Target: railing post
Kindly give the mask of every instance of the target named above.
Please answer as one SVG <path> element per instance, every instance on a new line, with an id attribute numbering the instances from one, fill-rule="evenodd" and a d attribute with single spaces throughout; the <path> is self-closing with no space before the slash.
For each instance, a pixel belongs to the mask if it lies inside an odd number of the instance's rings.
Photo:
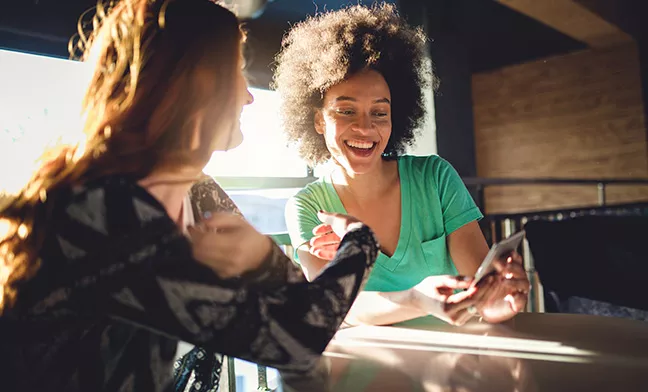
<path id="1" fill-rule="evenodd" d="M 526 311 L 529 312 L 537 312 L 544 313 L 545 310 L 544 305 L 544 294 L 542 285 L 538 274 L 535 268 L 534 260 L 531 251 L 529 243 L 525 236 L 522 246 L 522 255 L 524 262 L 525 269 L 530 283 L 530 287 Z M 528 221 L 528 217 L 523 217 L 521 220 L 521 229 L 524 229 L 524 227 Z"/>
<path id="2" fill-rule="evenodd" d="M 485 190 L 485 186 L 484 186 L 480 184 L 476 186 L 477 198 L 478 206 L 481 210 L 483 214 L 486 214 L 486 205 Z"/>
<path id="3" fill-rule="evenodd" d="M 267 380 L 267 369 L 265 366 L 257 365 L 258 381 L 258 386 L 257 391 L 260 392 L 271 392 L 272 390 L 268 387 Z"/>
<path id="4" fill-rule="evenodd" d="M 503 220 L 502 224 L 503 226 L 502 231 L 503 231 L 502 235 L 502 239 L 504 239 L 510 236 L 515 233 L 516 230 L 515 223 L 512 219 L 508 218 L 507 218 Z"/>
<path id="5" fill-rule="evenodd" d="M 228 387 L 228 392 L 237 392 L 236 382 L 235 359 L 231 357 L 227 356 L 227 365 Z"/>
<path id="6" fill-rule="evenodd" d="M 606 185 L 604 182 L 600 182 L 597 184 L 598 198 L 598 202 L 599 206 L 605 206 L 606 204 Z"/>

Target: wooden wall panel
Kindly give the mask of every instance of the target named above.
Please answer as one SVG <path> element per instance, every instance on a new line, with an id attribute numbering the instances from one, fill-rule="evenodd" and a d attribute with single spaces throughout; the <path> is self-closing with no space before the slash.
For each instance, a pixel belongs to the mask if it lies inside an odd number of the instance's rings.
<path id="1" fill-rule="evenodd" d="M 648 154 L 637 49 L 633 44 L 608 50 L 590 50 L 509 67 L 473 76 L 473 93 L 478 175 L 482 177 L 525 178 L 557 177 L 562 178 L 648 178 Z M 596 204 L 597 198 L 596 187 L 551 186 L 515 187 L 490 187 L 486 193 L 486 208 L 489 213 L 547 209 Z M 608 190 L 608 203 L 644 200 L 648 200 L 648 186 L 614 186 Z"/>

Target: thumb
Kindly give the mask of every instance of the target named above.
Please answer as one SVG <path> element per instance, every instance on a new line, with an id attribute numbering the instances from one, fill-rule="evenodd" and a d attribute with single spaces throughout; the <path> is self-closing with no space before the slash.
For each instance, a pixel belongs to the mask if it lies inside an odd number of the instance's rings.
<path id="1" fill-rule="evenodd" d="M 333 226 L 339 219 L 344 217 L 344 215 L 336 213 L 328 212 L 321 210 L 320 210 L 317 215 L 321 222 L 330 226 Z"/>
<path id="2" fill-rule="evenodd" d="M 338 237 L 343 238 L 346 233 L 348 224 L 350 223 L 347 215 L 322 211 L 318 211 L 318 218 L 325 224 L 330 226 L 333 231 Z"/>
<path id="3" fill-rule="evenodd" d="M 444 276 L 438 276 L 438 286 L 441 286 L 452 289 L 464 289 L 469 288 L 472 282 L 472 278 L 463 276 L 456 276 L 446 275 Z"/>

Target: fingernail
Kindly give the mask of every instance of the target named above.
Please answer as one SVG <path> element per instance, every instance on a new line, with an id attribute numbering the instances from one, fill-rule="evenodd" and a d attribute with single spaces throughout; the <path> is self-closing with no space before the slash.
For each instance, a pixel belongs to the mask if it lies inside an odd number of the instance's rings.
<path id="1" fill-rule="evenodd" d="M 507 263 L 512 263 L 513 261 L 512 257 L 510 255 L 507 259 Z"/>
<path id="2" fill-rule="evenodd" d="M 512 273 L 508 272 L 510 273 L 505 274 L 505 278 L 508 279 L 512 279 L 513 275 L 513 273 Z"/>
<path id="3" fill-rule="evenodd" d="M 212 213 L 210 211 L 206 211 L 203 213 L 203 217 L 206 219 L 208 219 L 212 217 Z"/>

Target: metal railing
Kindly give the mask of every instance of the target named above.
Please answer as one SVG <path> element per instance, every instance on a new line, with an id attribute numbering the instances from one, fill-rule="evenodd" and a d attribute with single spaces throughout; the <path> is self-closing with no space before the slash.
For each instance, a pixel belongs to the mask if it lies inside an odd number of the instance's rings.
<path id="1" fill-rule="evenodd" d="M 596 187 L 597 197 L 597 205 L 585 206 L 550 210 L 541 210 L 511 213 L 486 214 L 481 226 L 490 244 L 497 242 L 524 228 L 527 222 L 534 219 L 561 220 L 586 215 L 601 214 L 648 215 L 648 199 L 643 203 L 608 205 L 606 190 L 609 185 L 627 185 L 648 186 L 648 179 L 611 179 L 549 178 L 524 179 L 520 178 L 463 178 L 465 185 L 477 191 L 476 201 L 482 211 L 487 211 L 485 193 L 486 188 L 490 186 L 548 185 L 563 186 L 587 186 Z M 534 312 L 544 312 L 544 294 L 542 284 L 536 269 L 532 253 L 528 242 L 525 238 L 521 250 L 531 287 L 526 311 Z"/>
<path id="2" fill-rule="evenodd" d="M 478 195 L 477 202 L 482 210 L 486 211 L 485 188 L 489 186 L 503 186 L 532 185 L 581 186 L 596 186 L 598 201 L 598 206 L 605 206 L 607 202 L 606 188 L 610 185 L 631 185 L 648 186 L 648 178 L 639 178 L 617 179 L 604 178 L 596 179 L 568 178 L 489 178 L 467 177 L 462 179 L 466 186 L 475 189 Z"/>

